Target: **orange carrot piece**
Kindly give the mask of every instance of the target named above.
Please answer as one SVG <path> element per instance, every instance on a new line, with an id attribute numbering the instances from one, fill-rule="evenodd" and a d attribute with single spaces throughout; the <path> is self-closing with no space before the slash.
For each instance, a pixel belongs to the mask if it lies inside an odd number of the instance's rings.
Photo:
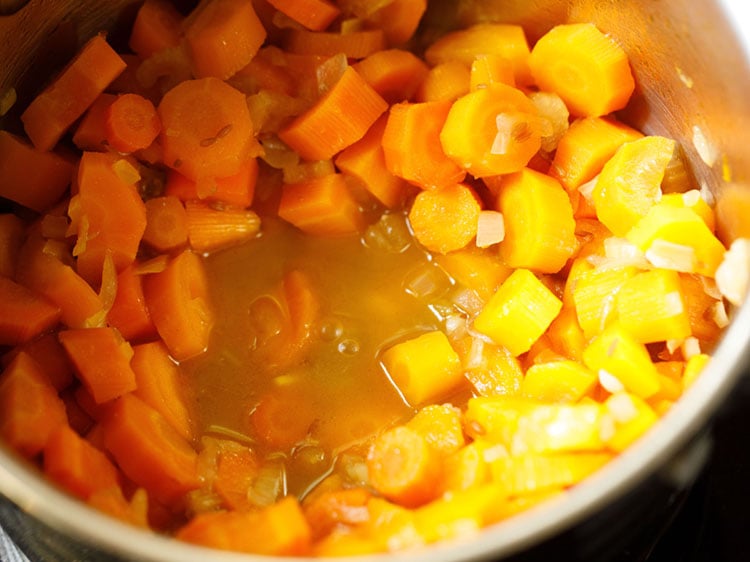
<path id="1" fill-rule="evenodd" d="M 72 136 L 73 143 L 80 149 L 86 151 L 97 151 L 102 152 L 107 151 L 108 145 L 106 133 L 106 117 L 108 108 L 117 98 L 116 94 L 103 93 L 94 100 L 94 101 L 81 119 Z"/>
<path id="2" fill-rule="evenodd" d="M 130 364 L 133 349 L 114 328 L 103 327 L 66 330 L 60 332 L 58 336 L 73 364 L 78 377 L 99 405 L 136 389 L 136 379 Z"/>
<path id="3" fill-rule="evenodd" d="M 86 415 L 96 422 L 103 420 L 112 402 L 108 402 L 103 404 L 98 404 L 85 386 L 81 385 L 73 391 L 73 396 L 76 403 Z M 97 448 L 103 449 L 103 441 L 99 440 L 100 435 L 96 435 L 95 425 L 90 431 L 87 437 Z"/>
<path id="4" fill-rule="evenodd" d="M 268 3 L 293 20 L 310 30 L 317 31 L 322 31 L 326 29 L 340 13 L 339 8 L 326 0 L 268 0 Z"/>
<path id="5" fill-rule="evenodd" d="M 416 31 L 427 6 L 427 0 L 393 0 L 386 3 L 367 18 L 368 23 L 371 23 L 373 27 L 383 30 L 388 44 L 396 46 L 404 44 L 410 40 Z"/>
<path id="6" fill-rule="evenodd" d="M 162 342 L 152 342 L 134 346 L 131 366 L 135 374 L 137 387 L 134 394 L 157 411 L 188 441 L 192 441 L 194 434 L 192 420 L 187 401 L 185 384 L 181 379 L 179 369 L 170 357 L 167 349 Z"/>
<path id="7" fill-rule="evenodd" d="M 311 547 L 311 534 L 310 527 L 295 497 L 289 496 L 258 512 L 219 512 L 199 514 L 177 532 L 176 537 L 181 540 L 192 543 L 219 549 L 276 556 L 308 555 Z"/>
<path id="8" fill-rule="evenodd" d="M 114 302 L 107 315 L 107 323 L 118 330 L 126 340 L 133 342 L 151 341 L 159 336 L 152 321 L 147 307 L 143 290 L 143 281 L 144 277 L 136 272 L 135 264 L 126 268 L 119 273 L 117 279 L 117 292 Z"/>
<path id="9" fill-rule="evenodd" d="M 253 127 L 246 101 L 245 95 L 217 78 L 204 78 L 184 81 L 165 94 L 157 108 L 162 124 L 160 138 L 164 153 L 164 163 L 192 180 L 209 177 L 225 177 L 238 173 L 256 145 L 253 133 Z"/>
<path id="10" fill-rule="evenodd" d="M 217 202 L 242 208 L 249 207 L 253 202 L 259 167 L 257 158 L 250 158 L 242 162 L 239 170 L 236 174 L 226 177 L 208 178 L 199 184 L 187 178 L 174 170 L 169 171 L 165 188 L 165 195 L 173 195 L 183 201 L 201 199 L 210 202 Z"/>
<path id="11" fill-rule="evenodd" d="M 353 67 L 377 93 L 390 104 L 412 100 L 420 84 L 425 78 L 429 70 L 425 62 L 409 51 L 398 49 L 389 49 L 376 52 L 353 65 Z"/>
<path id="12" fill-rule="evenodd" d="M 342 53 L 349 59 L 359 60 L 384 49 L 386 45 L 384 33 L 381 29 L 362 30 L 346 33 L 313 31 L 297 29 L 289 29 L 284 44 L 285 49 L 292 54 L 313 55 L 328 57 Z"/>
<path id="13" fill-rule="evenodd" d="M 197 455 L 191 446 L 159 413 L 133 394 L 127 394 L 114 401 L 102 423 L 105 445 L 127 477 L 139 486 L 145 488 L 149 495 L 166 506 L 176 506 L 186 493 L 200 486 L 196 467 Z"/>
<path id="14" fill-rule="evenodd" d="M 87 500 L 87 504 L 96 510 L 134 526 L 150 530 L 147 509 L 147 498 L 142 490 L 137 490 L 130 502 L 126 500 L 120 487 L 111 487 L 102 490 L 98 490 L 91 494 Z"/>
<path id="15" fill-rule="evenodd" d="M 391 107 L 382 141 L 386 165 L 393 174 L 423 189 L 434 189 L 459 183 L 464 179 L 466 172 L 446 156 L 440 143 L 440 134 L 451 106 L 450 101 L 426 103 L 400 103 Z"/>
<path id="16" fill-rule="evenodd" d="M 28 354 L 21 352 L 12 361 L 0 376 L 0 433 L 5 443 L 27 458 L 32 458 L 42 451 L 53 431 L 57 428 L 67 423 L 64 402 L 59 398 L 55 389 L 42 372 L 40 367 Z"/>
<path id="17" fill-rule="evenodd" d="M 387 104 L 363 78 L 352 67 L 347 67 L 335 85 L 311 108 L 279 132 L 279 138 L 306 160 L 324 160 L 332 158 L 335 154 L 359 140 L 387 108 Z"/>
<path id="18" fill-rule="evenodd" d="M 61 309 L 44 297 L 6 277 L 0 276 L 0 345 L 18 345 L 26 342 L 57 325 L 61 316 Z"/>
<path id="19" fill-rule="evenodd" d="M 382 146 L 382 140 L 388 118 L 384 114 L 368 131 L 364 137 L 338 154 L 335 159 L 336 167 L 346 174 L 357 178 L 365 187 L 374 196 L 384 205 L 389 208 L 399 207 L 404 201 L 408 188 L 407 183 L 401 178 L 396 177 L 387 169 Z"/>
<path id="20" fill-rule="evenodd" d="M 170 261 L 164 271 L 148 275 L 144 278 L 144 292 L 148 308 L 153 322 L 173 357 L 180 362 L 204 352 L 207 348 L 213 323 L 213 316 L 208 299 L 208 281 L 201 257 L 189 250 L 185 250 Z"/>
<path id="21" fill-rule="evenodd" d="M 320 539 L 330 534 L 337 526 L 342 525 L 353 527 L 366 522 L 369 518 L 368 501 L 372 498 L 372 494 L 364 488 L 359 487 L 355 488 L 329 490 L 313 496 L 307 495 L 303 506 L 305 515 L 311 526 L 314 539 Z"/>
<path id="22" fill-rule="evenodd" d="M 429 445 L 424 437 L 416 431 L 405 426 L 398 426 L 385 431 L 377 436 L 368 453 L 367 460 L 368 473 L 371 485 L 388 499 L 406 507 L 417 507 L 435 498 L 439 493 L 439 483 L 442 475 L 441 458 L 438 452 Z"/>
<path id="23" fill-rule="evenodd" d="M 430 251 L 443 254 L 466 247 L 477 234 L 477 224 L 481 208 L 478 198 L 471 188 L 461 183 L 437 189 L 420 191 L 413 203 L 409 215 L 409 222 L 417 240 Z"/>
<path id="24" fill-rule="evenodd" d="M 2 363 L 5 367 L 19 352 L 25 352 L 38 363 L 41 370 L 58 392 L 62 391 L 73 383 L 72 369 L 66 353 L 55 333 L 48 333 L 17 348 L 3 357 Z"/>
<path id="25" fill-rule="evenodd" d="M 79 435 L 85 435 L 93 426 L 95 422 L 93 418 L 82 408 L 76 399 L 73 389 L 66 389 L 59 394 L 65 405 L 66 415 L 70 428 Z"/>
<path id="26" fill-rule="evenodd" d="M 417 102 L 454 101 L 470 91 L 470 68 L 458 61 L 449 61 L 440 64 L 430 69 L 418 88 L 415 96 Z"/>
<path id="27" fill-rule="evenodd" d="M 220 441 L 218 445 L 219 451 L 216 463 L 216 474 L 213 483 L 213 489 L 222 499 L 225 506 L 231 510 L 242 511 L 249 511 L 256 507 L 250 500 L 248 496 L 248 491 L 251 487 L 259 471 L 259 465 L 256 453 L 250 448 L 233 441 Z"/>
<path id="28" fill-rule="evenodd" d="M 341 236 L 360 232 L 364 226 L 364 217 L 342 174 L 330 174 L 297 183 L 283 185 L 278 214 L 281 218 L 307 233 L 319 236 Z"/>
<path id="29" fill-rule="evenodd" d="M 315 420 L 315 413 L 305 392 L 294 386 L 277 385 L 270 391 L 263 395 L 251 414 L 250 420 L 255 433 L 263 443 L 275 449 L 290 450 L 296 445 L 307 437 Z M 288 414 L 294 412 L 293 417 Z"/>
<path id="30" fill-rule="evenodd" d="M 187 243 L 188 235 L 188 218 L 183 203 L 175 196 L 164 196 L 150 199 L 145 202 L 146 215 L 147 221 L 142 241 L 158 252 L 167 252 L 184 247 Z"/>
<path id="31" fill-rule="evenodd" d="M 122 270 L 134 261 L 146 224 L 146 213 L 145 206 L 134 184 L 138 177 L 137 172 L 131 164 L 110 153 L 85 152 L 81 157 L 78 172 L 78 192 L 71 201 L 68 212 L 77 231 L 77 248 L 73 251 L 77 256 L 77 269 L 79 274 L 94 286 L 100 284 L 105 257 L 111 255 L 116 271 Z"/>
<path id="32" fill-rule="evenodd" d="M 193 250 L 200 253 L 211 252 L 237 245 L 255 238 L 260 230 L 260 219 L 254 211 L 250 210 L 229 208 L 217 209 L 208 204 L 201 201 L 190 200 L 185 203 L 186 223 L 190 245 Z"/>
<path id="33" fill-rule="evenodd" d="M 24 221 L 15 214 L 8 213 L 0 214 L 0 275 L 11 278 L 15 277 L 18 256 L 24 240 L 26 226 Z"/>
<path id="34" fill-rule="evenodd" d="M 73 163 L 59 154 L 40 150 L 33 147 L 25 141 L 6 131 L 0 131 L 0 176 L 3 180 L 0 184 L 0 197 L 4 197 L 38 212 L 45 211 L 59 201 L 73 178 Z"/>
<path id="35" fill-rule="evenodd" d="M 88 499 L 94 492 L 110 488 L 119 487 L 119 472 L 106 455 L 80 436 L 67 425 L 59 426 L 50 436 L 43 451 L 43 471 L 53 481 L 74 495 L 84 500 Z"/>
<path id="36" fill-rule="evenodd" d="M 482 54 L 477 56 L 471 64 L 470 88 L 472 91 L 477 89 L 491 86 L 492 84 L 501 83 L 514 87 L 516 86 L 512 62 L 507 58 L 497 54 Z"/>
<path id="37" fill-rule="evenodd" d="M 184 38 L 191 59 L 194 74 L 197 78 L 212 77 L 227 79 L 250 62 L 266 38 L 266 31 L 256 13 L 252 2 L 244 0 L 212 0 L 200 4 L 185 22 Z"/>
<path id="38" fill-rule="evenodd" d="M 105 112 L 105 129 L 107 142 L 114 150 L 124 153 L 129 153 L 149 147 L 157 137 L 161 128 L 161 124 L 155 108 L 152 102 L 142 96 L 132 93 L 127 93 L 118 96 L 109 106 Z"/>
<path id="39" fill-rule="evenodd" d="M 76 56 L 55 80 L 30 103 L 21 116 L 26 133 L 38 150 L 50 150 L 68 129 L 86 110 L 104 90 L 125 68 L 126 64 L 108 44 L 103 35 L 96 35 L 85 44 Z"/>
<path id="40" fill-rule="evenodd" d="M 145 59 L 158 52 L 170 47 L 177 47 L 181 41 L 183 17 L 171 2 L 164 0 L 146 0 L 139 8 L 131 30 L 128 45 L 140 58 Z"/>

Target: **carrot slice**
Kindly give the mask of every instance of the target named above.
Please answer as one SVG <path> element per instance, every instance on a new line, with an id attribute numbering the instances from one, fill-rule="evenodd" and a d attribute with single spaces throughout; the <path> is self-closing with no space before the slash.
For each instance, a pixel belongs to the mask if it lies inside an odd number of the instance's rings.
<path id="1" fill-rule="evenodd" d="M 216 474 L 213 483 L 213 488 L 221 497 L 225 506 L 233 510 L 242 511 L 249 511 L 257 506 L 250 500 L 248 492 L 258 474 L 260 468 L 257 456 L 253 449 L 233 441 L 223 440 L 218 442 L 219 453 L 216 463 Z"/>
<path id="2" fill-rule="evenodd" d="M 25 352 L 38 363 L 40 369 L 59 393 L 71 385 L 74 379 L 71 366 L 66 353 L 59 341 L 56 333 L 48 333 L 25 344 L 16 348 L 2 357 L 2 365 L 6 367 L 18 353 Z"/>
<path id="3" fill-rule="evenodd" d="M 73 142 L 80 150 L 87 151 L 96 151 L 103 152 L 107 150 L 108 143 L 106 133 L 106 116 L 108 108 L 117 98 L 116 94 L 104 93 L 95 99 L 80 121 L 73 134 L 72 138 Z"/>
<path id="4" fill-rule="evenodd" d="M 409 41 L 415 33 L 427 6 L 427 0 L 393 0 L 386 3 L 366 19 L 375 28 L 382 29 L 388 43 L 395 46 L 402 45 Z"/>
<path id="5" fill-rule="evenodd" d="M 425 103 L 401 103 L 391 107 L 382 141 L 386 166 L 395 175 L 423 189 L 433 189 L 458 183 L 464 179 L 466 172 L 446 156 L 440 143 L 440 133 L 451 106 L 450 101 Z"/>
<path id="6" fill-rule="evenodd" d="M 12 361 L 0 376 L 0 434 L 6 444 L 28 458 L 32 458 L 42 451 L 53 431 L 57 428 L 67 423 L 64 403 L 58 396 L 56 390 L 42 372 L 39 366 L 28 354 L 21 352 Z"/>
<path id="7" fill-rule="evenodd" d="M 330 159 L 338 152 L 360 139 L 370 127 L 387 108 L 387 104 L 363 78 L 352 67 L 347 67 L 335 85 L 311 108 L 278 133 L 279 138 L 306 160 L 323 160 Z"/>
<path id="8" fill-rule="evenodd" d="M 50 150 L 68 129 L 86 110 L 113 80 L 126 68 L 126 64 L 122 59 L 108 44 L 103 35 L 96 35 L 85 44 L 76 56 L 50 86 L 38 95 L 25 110 L 21 117 L 25 130 L 35 147 L 41 150 Z"/>
<path id="9" fill-rule="evenodd" d="M 308 29 L 315 31 L 322 31 L 327 28 L 340 13 L 339 8 L 326 0 L 268 0 L 268 3 L 290 18 Z"/>
<path id="10" fill-rule="evenodd" d="M 238 173 L 243 163 L 250 155 L 256 144 L 253 134 L 253 127 L 246 101 L 245 95 L 224 82 L 215 78 L 184 81 L 165 94 L 157 109 L 162 123 L 161 142 L 164 152 L 164 163 L 192 180 L 208 177 L 224 177 Z"/>
<path id="11" fill-rule="evenodd" d="M 183 204 L 177 197 L 171 196 L 151 198 L 145 203 L 147 222 L 142 241 L 158 252 L 168 252 L 185 246 L 188 238 L 188 218 Z"/>
<path id="12" fill-rule="evenodd" d="M 200 4 L 186 21 L 184 37 L 191 60 L 194 74 L 197 78 L 212 77 L 227 79 L 250 62 L 266 38 L 266 31 L 256 13 L 252 2 L 244 0 L 212 0 Z"/>
<path id="13" fill-rule="evenodd" d="M 73 162 L 54 152 L 47 152 L 36 149 L 18 137 L 6 131 L 0 131 L 0 176 L 4 180 L 0 184 L 0 197 L 4 197 L 38 212 L 44 211 L 59 201 L 72 180 L 73 174 Z"/>
<path id="14" fill-rule="evenodd" d="M 279 384 L 262 396 L 259 402 L 252 412 L 250 418 L 255 433 L 262 442 L 274 449 L 289 450 L 300 442 L 308 435 L 315 420 L 315 412 L 310 403 L 309 397 L 304 391 L 293 385 L 283 385 Z M 294 411 L 294 416 L 289 416 L 290 411 Z"/>
<path id="15" fill-rule="evenodd" d="M 44 449 L 43 460 L 43 468 L 46 475 L 55 482 L 77 497 L 86 500 L 95 492 L 112 488 L 119 488 L 119 472 L 106 455 L 92 445 L 88 441 L 81 437 L 66 424 L 57 428 L 50 436 Z"/>
<path id="16" fill-rule="evenodd" d="M 197 455 L 188 442 L 154 409 L 132 394 L 127 394 L 114 401 L 102 423 L 106 448 L 110 452 L 125 475 L 138 485 L 146 489 L 150 496 L 166 506 L 174 506 L 182 500 L 185 493 L 196 488 L 200 485 L 197 474 L 196 465 Z"/>
<path id="17" fill-rule="evenodd" d="M 124 153 L 128 153 L 147 148 L 157 137 L 161 128 L 161 124 L 155 108 L 152 102 L 142 96 L 132 93 L 127 93 L 119 96 L 110 104 L 106 111 L 105 130 L 107 142 L 114 150 Z"/>
<path id="18" fill-rule="evenodd" d="M 239 171 L 235 174 L 225 177 L 208 178 L 199 183 L 189 179 L 174 170 L 169 171 L 165 188 L 165 195 L 173 195 L 183 201 L 197 199 L 228 204 L 236 207 L 245 208 L 250 206 L 253 201 L 258 174 L 258 162 L 256 158 L 250 158 L 241 163 Z"/>
<path id="19" fill-rule="evenodd" d="M 453 101 L 466 94 L 470 91 L 470 68 L 458 61 L 448 61 L 431 68 L 418 87 L 415 97 L 418 102 Z"/>
<path id="20" fill-rule="evenodd" d="M 171 2 L 164 0 L 146 0 L 139 8 L 131 30 L 128 45 L 140 58 L 145 59 L 158 52 L 170 47 L 175 47 L 179 45 L 182 34 L 182 25 L 183 17 Z"/>
<path id="21" fill-rule="evenodd" d="M 376 52 L 353 65 L 353 67 L 373 88 L 379 94 L 390 104 L 412 100 L 420 83 L 423 81 L 429 70 L 425 62 L 409 51 L 398 49 L 389 49 Z"/>
<path id="22" fill-rule="evenodd" d="M 103 328 L 86 328 L 61 331 L 58 336 L 73 364 L 78 377 L 99 405 L 136 389 L 136 379 L 130 364 L 133 349 L 114 328 Z"/>
<path id="23" fill-rule="evenodd" d="M 5 277 L 0 276 L 0 345 L 18 345 L 28 341 L 45 331 L 53 327 L 59 322 L 61 315 L 60 308 L 43 297 Z"/>
<path id="24" fill-rule="evenodd" d="M 385 36 L 381 29 L 373 29 L 353 31 L 346 33 L 311 31 L 299 29 L 289 29 L 284 46 L 289 53 L 304 55 L 315 55 L 329 57 L 342 53 L 349 59 L 361 59 L 381 50 L 386 46 Z"/>
<path id="25" fill-rule="evenodd" d="M 213 322 L 213 315 L 208 300 L 208 283 L 203 263 L 200 257 L 189 250 L 185 250 L 170 261 L 164 271 L 146 276 L 144 280 L 144 292 L 148 308 L 157 330 L 174 358 L 180 362 L 204 352 L 207 348 Z"/>
<path id="26" fill-rule="evenodd" d="M 126 340 L 133 342 L 146 341 L 154 339 L 159 336 L 151 319 L 145 300 L 143 289 L 143 275 L 137 274 L 135 263 L 119 273 L 117 279 L 117 291 L 114 302 L 107 315 L 107 320 L 110 325 L 118 330 Z"/>
<path id="27" fill-rule="evenodd" d="M 211 252 L 237 245 L 255 238 L 260 230 L 260 219 L 256 213 L 251 210 L 227 208 L 223 209 L 217 209 L 201 201 L 189 201 L 185 202 L 186 222 L 190 245 L 195 252 Z"/>

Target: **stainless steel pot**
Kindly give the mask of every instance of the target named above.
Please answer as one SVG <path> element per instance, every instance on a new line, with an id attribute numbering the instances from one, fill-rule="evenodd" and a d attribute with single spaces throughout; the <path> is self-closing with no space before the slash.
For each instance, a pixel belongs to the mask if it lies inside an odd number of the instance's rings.
<path id="1" fill-rule="evenodd" d="M 663 0 L 655 3 L 638 0 L 452 0 L 431 3 L 426 24 L 439 28 L 467 25 L 467 13 L 480 14 L 481 19 L 523 23 L 532 41 L 554 24 L 569 21 L 591 21 L 617 38 L 629 53 L 638 84 L 637 94 L 624 113 L 627 120 L 648 132 L 664 134 L 680 141 L 697 181 L 720 197 L 728 175 L 745 190 L 750 188 L 750 6 L 743 0 Z M 688 488 L 706 455 L 710 423 L 748 367 L 750 354 L 750 302 L 737 311 L 708 368 L 656 428 L 618 458 L 565 497 L 493 527 L 467 540 L 407 555 L 408 560 L 462 560 L 513 556 L 544 544 L 588 527 L 610 526 L 601 515 L 618 507 L 630 515 L 619 519 L 632 526 L 644 523 L 639 515 L 657 511 L 676 495 L 654 496 L 655 486 L 676 490 Z M 30 533 L 52 559 L 95 559 L 198 562 L 207 560 L 248 562 L 258 557 L 209 551 L 128 527 L 91 510 L 45 482 L 38 472 L 0 444 L 0 516 L 8 529 Z M 0 16 L 0 95 L 13 86 L 21 99 L 30 97 L 55 67 L 63 63 L 83 40 L 102 29 L 111 29 L 114 42 L 132 14 L 138 0 L 32 0 L 13 15 Z M 2 1 L 0 13 L 11 12 L 24 2 Z M 14 111 L 6 116 L 4 126 L 13 127 Z"/>

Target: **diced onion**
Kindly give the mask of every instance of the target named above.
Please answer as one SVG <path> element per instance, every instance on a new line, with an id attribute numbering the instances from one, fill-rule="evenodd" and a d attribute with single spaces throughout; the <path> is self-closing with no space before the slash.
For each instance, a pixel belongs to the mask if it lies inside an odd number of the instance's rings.
<path id="1" fill-rule="evenodd" d="M 596 186 L 599 177 L 598 175 L 593 178 L 587 182 L 579 186 L 578 189 L 579 192 L 589 204 L 593 203 L 593 192 Z"/>
<path id="2" fill-rule="evenodd" d="M 484 210 L 479 213 L 477 226 L 476 245 L 481 248 L 485 248 L 501 242 L 505 236 L 505 228 L 503 215 L 500 212 L 491 210 Z"/>
<path id="3" fill-rule="evenodd" d="M 690 358 L 700 354 L 701 352 L 700 343 L 698 339 L 692 336 L 685 339 L 681 347 L 682 352 L 684 360 L 689 360 Z"/>
<path id="4" fill-rule="evenodd" d="M 736 306 L 740 306 L 744 301 L 750 285 L 750 239 L 740 238 L 733 241 L 716 271 L 715 278 L 718 289 L 723 297 Z"/>
<path id="5" fill-rule="evenodd" d="M 626 389 L 623 384 L 616 376 L 609 372 L 604 369 L 599 369 L 598 376 L 600 384 L 604 389 L 612 394 L 622 392 Z"/>
<path id="6" fill-rule="evenodd" d="M 713 309 L 712 317 L 714 321 L 719 328 L 724 328 L 728 326 L 730 322 L 724 303 L 725 302 L 719 301 L 714 304 Z"/>
<path id="7" fill-rule="evenodd" d="M 615 395 L 607 402 L 609 410 L 618 423 L 627 423 L 637 416 L 637 409 L 629 395 L 624 393 L 620 393 Z"/>
<path id="8" fill-rule="evenodd" d="M 661 239 L 655 239 L 645 253 L 646 259 L 655 267 L 689 273 L 694 272 L 696 268 L 696 257 L 694 248 L 693 247 L 675 243 Z"/>
<path id="9" fill-rule="evenodd" d="M 485 343 L 482 339 L 476 338 L 472 338 L 471 344 L 465 366 L 468 369 L 475 369 L 482 366 L 484 359 L 484 347 Z"/>
<path id="10" fill-rule="evenodd" d="M 708 140 L 699 126 L 695 125 L 693 128 L 693 144 L 700 157 L 706 165 L 710 167 L 714 165 L 718 157 L 718 149 Z"/>

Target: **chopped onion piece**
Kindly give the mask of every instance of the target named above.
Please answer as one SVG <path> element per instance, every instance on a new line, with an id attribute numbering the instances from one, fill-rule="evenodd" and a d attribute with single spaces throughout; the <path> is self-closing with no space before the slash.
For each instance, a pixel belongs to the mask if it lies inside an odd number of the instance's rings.
<path id="1" fill-rule="evenodd" d="M 587 182 L 579 186 L 578 189 L 579 192 L 589 204 L 593 203 L 593 192 L 596 186 L 599 177 L 598 175 L 593 178 Z"/>
<path id="2" fill-rule="evenodd" d="M 684 205 L 688 207 L 692 207 L 696 205 L 702 198 L 700 191 L 696 189 L 692 189 L 682 194 L 682 198 Z"/>
<path id="3" fill-rule="evenodd" d="M 718 288 L 722 296 L 735 306 L 740 306 L 744 301 L 750 285 L 750 239 L 740 238 L 733 241 L 716 271 L 715 278 Z"/>
<path id="4" fill-rule="evenodd" d="M 700 341 L 696 338 L 691 336 L 685 339 L 681 347 L 682 352 L 684 360 L 688 360 L 692 357 L 700 354 L 701 352 Z"/>
<path id="5" fill-rule="evenodd" d="M 133 185 L 137 183 L 141 178 L 139 171 L 135 166 L 125 159 L 120 159 L 112 164 L 112 168 L 119 179 L 128 184 Z"/>
<path id="6" fill-rule="evenodd" d="M 614 375 L 604 369 L 599 369 L 598 375 L 599 383 L 604 389 L 612 394 L 623 392 L 625 388 L 622 382 Z"/>
<path id="7" fill-rule="evenodd" d="M 445 319 L 445 327 L 446 333 L 450 338 L 460 337 L 466 333 L 466 319 L 462 316 L 458 314 L 452 314 Z"/>
<path id="8" fill-rule="evenodd" d="M 607 403 L 610 412 L 618 423 L 626 423 L 632 420 L 638 414 L 636 407 L 628 394 L 624 393 L 617 393 Z"/>
<path id="9" fill-rule="evenodd" d="M 612 267 L 635 266 L 645 270 L 651 267 L 644 253 L 636 246 L 625 239 L 613 236 L 605 239 L 603 243 L 606 260 L 595 265 L 602 267 Z"/>
<path id="10" fill-rule="evenodd" d="M 476 245 L 481 248 L 485 248 L 498 243 L 504 239 L 505 235 L 505 228 L 503 215 L 500 212 L 491 210 L 484 210 L 479 213 L 477 226 Z"/>
<path id="11" fill-rule="evenodd" d="M 718 158 L 718 149 L 708 140 L 699 126 L 695 125 L 693 128 L 693 144 L 700 157 L 707 166 L 712 167 Z"/>
<path id="12" fill-rule="evenodd" d="M 471 344 L 465 366 L 468 369 L 475 369 L 482 366 L 484 358 L 484 348 L 485 342 L 478 338 L 472 338 Z"/>
<path id="13" fill-rule="evenodd" d="M 728 326 L 730 322 L 728 314 L 725 305 L 723 301 L 719 301 L 714 304 L 713 309 L 712 317 L 714 321 L 719 328 L 724 328 Z"/>
<path id="14" fill-rule="evenodd" d="M 695 271 L 696 267 L 696 257 L 694 248 L 684 245 L 671 242 L 661 239 L 655 239 L 645 253 L 646 258 L 653 266 L 671 270 L 690 273 Z"/>
<path id="15" fill-rule="evenodd" d="M 678 291 L 673 291 L 664 295 L 665 303 L 665 312 L 669 312 L 674 316 L 681 314 L 684 310 L 684 304 L 681 295 Z"/>
<path id="16" fill-rule="evenodd" d="M 608 412 L 603 414 L 600 420 L 599 433 L 600 439 L 605 442 L 606 442 L 613 438 L 616 432 L 616 424 L 614 416 Z"/>
<path id="17" fill-rule="evenodd" d="M 406 292 L 419 299 L 430 298 L 445 294 L 450 287 L 450 280 L 444 272 L 434 265 L 428 263 L 408 273 L 404 281 L 404 288 Z"/>
<path id="18" fill-rule="evenodd" d="M 480 312 L 485 303 L 478 294 L 474 290 L 466 288 L 457 288 L 451 298 L 451 302 L 457 306 L 462 311 L 473 317 Z"/>
<path id="19" fill-rule="evenodd" d="M 528 97 L 534 105 L 542 118 L 544 127 L 542 131 L 541 145 L 542 151 L 551 152 L 555 150 L 560 139 L 568 129 L 569 123 L 569 112 L 565 104 L 558 94 L 548 92 L 531 92 Z"/>

